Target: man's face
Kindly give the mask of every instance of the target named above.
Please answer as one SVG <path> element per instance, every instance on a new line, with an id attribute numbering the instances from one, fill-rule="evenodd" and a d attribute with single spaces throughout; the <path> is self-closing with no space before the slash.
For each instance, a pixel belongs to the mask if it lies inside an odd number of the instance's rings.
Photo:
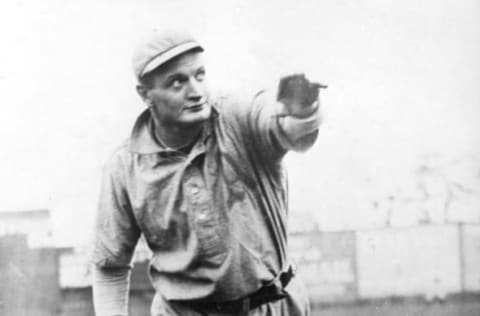
<path id="1" fill-rule="evenodd" d="M 143 92 L 140 92 L 144 100 L 151 108 L 154 115 L 161 124 L 168 125 L 185 125 L 194 124 L 205 120 L 211 115 L 211 106 L 208 101 L 209 95 L 205 80 L 205 66 L 203 60 L 202 52 L 188 52 L 173 60 L 158 71 L 152 74 L 149 87 L 143 87 Z"/>

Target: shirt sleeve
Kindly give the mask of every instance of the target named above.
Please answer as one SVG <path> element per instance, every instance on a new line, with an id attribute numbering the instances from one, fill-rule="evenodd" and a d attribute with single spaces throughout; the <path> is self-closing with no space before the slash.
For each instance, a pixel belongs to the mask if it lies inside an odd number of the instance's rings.
<path id="1" fill-rule="evenodd" d="M 251 105 L 250 118 L 250 128 L 254 136 L 259 142 L 260 148 L 267 149 L 281 154 L 291 150 L 300 152 L 309 149 L 314 143 L 318 134 L 318 129 L 322 120 L 321 113 L 318 103 L 315 106 L 314 111 L 307 116 L 301 118 L 290 115 L 283 104 L 279 102 L 267 91 L 262 91 L 256 95 Z"/>
<path id="2" fill-rule="evenodd" d="M 105 165 L 103 175 L 99 201 L 98 205 L 92 261 L 95 266 L 106 268 L 131 268 L 134 250 L 140 235 L 140 230 L 133 215 L 126 188 L 126 170 L 125 165 L 120 154 L 116 153 L 112 159 Z"/>
<path id="3" fill-rule="evenodd" d="M 97 266 L 93 266 L 93 298 L 95 313 L 96 316 L 124 316 L 128 315 L 128 296 L 130 281 L 130 270 L 126 269 L 110 269 L 100 268 Z"/>

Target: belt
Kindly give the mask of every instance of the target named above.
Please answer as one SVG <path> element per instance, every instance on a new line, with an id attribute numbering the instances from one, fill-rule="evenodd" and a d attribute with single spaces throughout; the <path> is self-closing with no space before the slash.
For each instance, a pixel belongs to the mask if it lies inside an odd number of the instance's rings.
<path id="1" fill-rule="evenodd" d="M 295 275 L 294 268 L 290 265 L 287 271 L 281 273 L 272 281 L 255 292 L 240 299 L 230 301 L 212 302 L 200 300 L 180 301 L 174 301 L 198 311 L 203 312 L 229 313 L 231 314 L 240 315 L 249 311 L 266 303 L 277 301 L 286 297 L 287 295 L 284 289 Z"/>

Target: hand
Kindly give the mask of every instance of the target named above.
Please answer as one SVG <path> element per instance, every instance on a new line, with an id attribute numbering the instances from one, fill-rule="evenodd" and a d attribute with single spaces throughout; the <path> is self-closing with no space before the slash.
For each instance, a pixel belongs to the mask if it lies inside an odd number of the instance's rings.
<path id="1" fill-rule="evenodd" d="M 299 116 L 297 117 L 307 116 L 313 112 L 314 104 L 318 99 L 319 91 L 320 88 L 327 88 L 327 86 L 317 83 L 312 83 L 306 78 L 304 74 L 296 74 L 281 78 L 278 89 L 277 100 L 286 106 L 290 115 Z"/>

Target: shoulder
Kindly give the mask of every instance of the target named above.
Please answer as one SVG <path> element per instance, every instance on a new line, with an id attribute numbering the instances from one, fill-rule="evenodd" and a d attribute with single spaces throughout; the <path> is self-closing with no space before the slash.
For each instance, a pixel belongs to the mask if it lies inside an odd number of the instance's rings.
<path id="1" fill-rule="evenodd" d="M 213 99 L 213 104 L 216 109 L 221 113 L 234 114 L 239 115 L 244 114 L 249 112 L 251 108 L 258 100 L 262 99 L 262 96 L 265 94 L 266 90 L 259 90 L 255 91 L 231 92 L 226 92 L 216 95 Z"/>
<path id="2" fill-rule="evenodd" d="M 217 111 L 221 118 L 225 117 L 227 118 L 233 116 L 240 115 L 243 113 L 247 112 L 248 104 L 248 99 L 244 96 L 236 94 L 221 94 L 223 95 L 216 96 L 213 102 L 213 106 Z"/>
<path id="3" fill-rule="evenodd" d="M 215 129 L 218 136 L 224 137 L 225 141 L 229 142 L 230 141 L 238 142 L 245 138 L 245 136 L 248 130 L 248 126 L 249 100 L 242 95 L 226 94 L 215 97 L 212 103 L 214 110 L 214 118 L 213 120 Z"/>
<path id="4" fill-rule="evenodd" d="M 123 172 L 131 162 L 133 153 L 130 150 L 130 139 L 126 139 L 118 146 L 112 151 L 104 163 L 104 171 L 108 173 L 114 174 L 116 173 Z"/>
<path id="5" fill-rule="evenodd" d="M 264 91 L 256 91 L 258 92 L 228 93 L 224 93 L 215 97 L 212 103 L 219 116 L 219 121 L 229 127 L 243 126 L 248 125 L 248 121 L 252 118 L 252 114 L 254 113 L 257 106 L 258 100 L 260 100 Z"/>

